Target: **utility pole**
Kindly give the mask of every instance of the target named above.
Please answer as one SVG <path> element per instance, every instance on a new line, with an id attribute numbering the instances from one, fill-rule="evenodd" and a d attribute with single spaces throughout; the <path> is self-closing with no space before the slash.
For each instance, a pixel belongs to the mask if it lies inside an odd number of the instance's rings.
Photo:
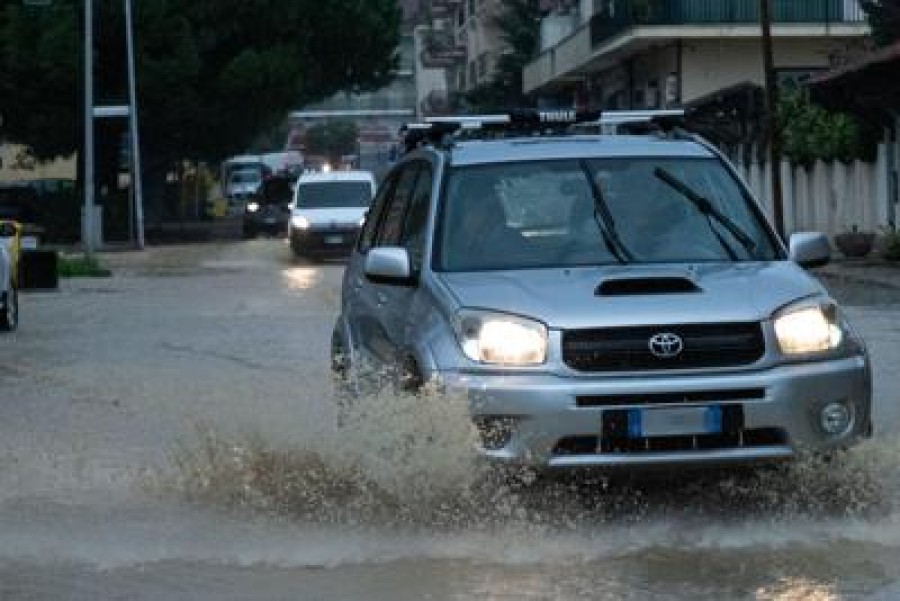
<path id="1" fill-rule="evenodd" d="M 776 229 L 781 239 L 786 239 L 783 208 L 783 196 L 781 174 L 781 138 L 777 116 L 779 92 L 777 78 L 775 72 L 771 31 L 771 0 L 759 0 L 759 7 L 762 35 L 763 60 L 765 79 L 765 95 L 768 153 L 771 166 L 771 187 L 773 214 Z"/>
<path id="2" fill-rule="evenodd" d="M 125 0 L 125 17 L 127 56 L 129 106 L 130 108 L 129 118 L 131 149 L 131 172 L 136 234 L 136 246 L 140 251 L 145 247 L 144 233 L 143 195 L 138 125 L 138 115 L 135 76 L 135 59 L 133 33 L 132 0 Z"/>
<path id="3" fill-rule="evenodd" d="M 90 257 L 94 252 L 94 191 L 94 128 L 93 111 L 94 107 L 93 88 L 93 29 L 92 0 L 84 0 L 84 6 L 84 115 L 84 211 L 82 234 L 83 238 L 82 243 L 85 254 Z"/>

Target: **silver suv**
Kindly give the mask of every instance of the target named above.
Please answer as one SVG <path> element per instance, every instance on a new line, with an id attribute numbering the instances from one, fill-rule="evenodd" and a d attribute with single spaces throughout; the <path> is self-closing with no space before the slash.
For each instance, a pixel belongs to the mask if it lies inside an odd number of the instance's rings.
<path id="1" fill-rule="evenodd" d="M 345 378 L 355 378 L 359 365 L 398 366 L 401 380 L 412 387 L 434 378 L 449 389 L 466 391 L 485 455 L 499 461 L 543 467 L 709 465 L 770 461 L 795 457 L 803 449 L 826 452 L 843 448 L 871 435 L 871 375 L 865 347 L 827 291 L 803 269 L 829 261 L 828 240 L 820 234 L 794 233 L 786 249 L 731 164 L 703 139 L 671 132 L 640 135 L 534 135 L 548 126 L 512 116 L 482 130 L 487 139 L 471 139 L 471 123 L 425 125 L 420 137 L 433 139 L 408 153 L 387 177 L 369 213 L 344 276 L 341 308 L 332 340 L 334 368 Z"/>

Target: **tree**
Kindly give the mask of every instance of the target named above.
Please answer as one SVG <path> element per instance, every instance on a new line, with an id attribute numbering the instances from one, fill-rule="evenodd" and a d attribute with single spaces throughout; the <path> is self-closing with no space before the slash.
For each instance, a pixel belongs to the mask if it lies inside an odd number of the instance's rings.
<path id="1" fill-rule="evenodd" d="M 872 30 L 872 36 L 877 45 L 887 45 L 900 39 L 900 0 L 862 0 L 861 4 L 868 17 Z"/>
<path id="2" fill-rule="evenodd" d="M 338 163 L 343 156 L 357 153 L 358 133 L 357 125 L 353 121 L 343 120 L 334 120 L 308 128 L 305 136 L 306 150 L 308 154 L 326 156 L 331 163 Z"/>
<path id="3" fill-rule="evenodd" d="M 473 112 L 487 112 L 507 110 L 512 107 L 523 107 L 529 102 L 523 92 L 522 71 L 534 56 L 540 44 L 540 20 L 542 13 L 539 0 L 501 0 L 500 12 L 494 20 L 494 24 L 499 30 L 506 49 L 498 59 L 492 79 L 487 83 L 476 86 L 466 94 L 466 100 Z"/>
<path id="4" fill-rule="evenodd" d="M 784 154 L 794 162 L 808 166 L 818 160 L 850 162 L 855 159 L 868 158 L 865 152 L 871 145 L 865 144 L 863 132 L 857 120 L 852 115 L 830 112 L 821 107 L 811 103 L 806 92 L 783 93 L 779 100 L 778 113 L 779 125 L 783 142 Z"/>
<path id="5" fill-rule="evenodd" d="M 143 0 L 135 4 L 135 31 L 138 95 L 145 177 L 160 182 L 171 164 L 181 159 L 217 160 L 244 150 L 261 133 L 276 127 L 290 109 L 318 100 L 342 90 L 361 91 L 376 89 L 389 82 L 396 67 L 400 14 L 394 0 Z M 2 138 L 29 146 L 40 159 L 72 154 L 81 144 L 81 25 L 78 20 L 82 0 L 55 0 L 50 7 L 25 7 L 19 2 L 7 2 L 0 6 L 0 113 L 3 117 Z M 118 98 L 124 90 L 122 0 L 94 0 L 98 17 L 96 50 L 97 100 Z M 154 200 L 148 181 L 148 202 Z"/>

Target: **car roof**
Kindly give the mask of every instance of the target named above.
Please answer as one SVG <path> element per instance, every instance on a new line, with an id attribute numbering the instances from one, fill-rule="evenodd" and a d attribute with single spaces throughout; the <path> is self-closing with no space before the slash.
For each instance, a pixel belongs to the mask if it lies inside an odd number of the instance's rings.
<path id="1" fill-rule="evenodd" d="M 460 140 L 451 147 L 451 161 L 453 165 L 471 165 L 502 162 L 585 158 L 658 157 L 711 158 L 716 155 L 705 146 L 692 140 L 673 140 L 657 136 L 613 135 L 571 135 L 558 137 L 531 137 L 490 140 Z"/>
<path id="2" fill-rule="evenodd" d="M 370 182 L 374 183 L 375 179 L 373 174 L 369 171 L 357 170 L 344 170 L 338 171 L 307 173 L 303 174 L 298 178 L 297 183 L 301 184 L 319 182 L 358 181 Z"/>

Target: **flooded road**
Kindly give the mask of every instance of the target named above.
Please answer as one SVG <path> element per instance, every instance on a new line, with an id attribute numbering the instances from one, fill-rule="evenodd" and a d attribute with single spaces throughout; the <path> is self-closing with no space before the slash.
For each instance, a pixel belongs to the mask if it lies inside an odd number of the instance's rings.
<path id="1" fill-rule="evenodd" d="M 21 330 L 0 340 L 0 599 L 313 599 L 317 600 L 596 599 L 896 599 L 900 591 L 900 290 L 835 277 L 827 279 L 869 344 L 874 362 L 876 438 L 835 463 L 806 462 L 787 468 L 638 481 L 559 477 L 522 485 L 486 472 L 472 453 L 464 401 L 431 393 L 415 399 L 383 393 L 367 400 L 372 410 L 340 432 L 334 430 L 327 343 L 338 301 L 342 264 L 294 262 L 280 241 L 258 240 L 243 243 L 162 248 L 139 254 L 109 255 L 115 278 L 65 282 L 60 293 L 24 295 Z"/>

